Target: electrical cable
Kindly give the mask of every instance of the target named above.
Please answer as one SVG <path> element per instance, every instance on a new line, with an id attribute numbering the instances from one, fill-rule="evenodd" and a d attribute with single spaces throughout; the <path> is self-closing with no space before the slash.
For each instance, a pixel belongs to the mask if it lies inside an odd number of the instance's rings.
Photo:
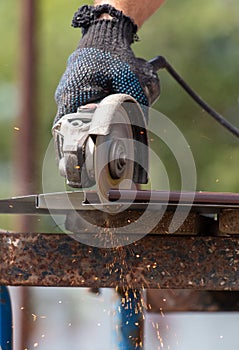
<path id="1" fill-rule="evenodd" d="M 162 56 L 158 56 L 148 62 L 153 65 L 154 70 L 157 71 L 160 69 L 164 69 L 165 68 L 168 72 L 178 83 L 190 96 L 194 101 L 198 104 L 210 115 L 222 126 L 225 128 L 234 135 L 234 136 L 239 137 L 239 129 L 237 128 L 228 121 L 221 115 L 217 112 L 202 99 L 184 80 L 177 72 L 167 60 Z"/>

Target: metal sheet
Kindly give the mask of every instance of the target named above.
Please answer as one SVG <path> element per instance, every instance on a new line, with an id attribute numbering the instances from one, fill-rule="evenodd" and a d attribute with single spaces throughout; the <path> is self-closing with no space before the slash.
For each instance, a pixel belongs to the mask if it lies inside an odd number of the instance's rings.
<path id="1" fill-rule="evenodd" d="M 189 192 L 175 192 L 155 191 L 109 190 L 109 202 L 107 206 L 115 207 L 120 206 L 128 206 L 131 201 L 130 209 L 143 210 L 147 207 L 149 200 L 152 211 L 167 205 L 167 210 L 174 210 L 179 204 L 182 209 L 190 207 L 190 210 L 195 212 L 216 214 L 225 209 L 239 209 L 239 194 L 233 193 L 223 193 L 201 192 L 197 192 L 193 194 Z M 49 214 L 49 212 L 61 215 L 73 210 L 92 210 L 101 209 L 104 205 L 100 203 L 96 191 L 85 192 L 81 191 L 75 191 L 73 192 L 68 192 L 50 193 L 13 198 L 0 200 L 0 214 Z M 192 201 L 193 196 L 194 200 Z"/>
<path id="2" fill-rule="evenodd" d="M 44 209 L 67 210 L 65 211 L 72 210 L 80 210 L 84 209 L 83 206 L 84 198 L 85 200 L 84 192 L 80 191 L 75 191 L 77 192 L 67 192 L 51 193 L 41 194 L 37 196 L 37 200 L 36 207 L 39 209 Z"/>
<path id="3" fill-rule="evenodd" d="M 31 196 L 13 197 L 8 199 L 4 199 L 0 200 L 0 213 L 3 214 L 31 214 L 35 213 L 36 209 L 36 205 L 35 204 L 37 199 L 37 195 L 29 195 Z"/>

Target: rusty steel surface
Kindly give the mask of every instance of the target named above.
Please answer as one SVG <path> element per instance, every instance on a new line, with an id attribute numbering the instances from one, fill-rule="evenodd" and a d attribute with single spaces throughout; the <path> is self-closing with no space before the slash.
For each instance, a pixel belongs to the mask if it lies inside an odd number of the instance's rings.
<path id="1" fill-rule="evenodd" d="M 228 290 L 235 291 L 239 290 L 239 238 L 235 237 L 214 237 L 159 235 L 149 235 L 138 241 L 127 246 L 111 249 L 98 248 L 85 245 L 65 234 L 16 234 L 0 233 L 0 264 L 1 268 L 0 285 L 57 286 L 98 287 L 121 287 L 126 286 L 134 288 L 179 289 L 209 290 L 222 291 Z"/>

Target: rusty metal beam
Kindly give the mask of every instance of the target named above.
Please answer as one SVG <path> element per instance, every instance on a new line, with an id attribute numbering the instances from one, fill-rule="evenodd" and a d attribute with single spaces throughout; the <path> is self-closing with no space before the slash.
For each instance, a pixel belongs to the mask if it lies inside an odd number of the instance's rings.
<path id="1" fill-rule="evenodd" d="M 239 234 L 239 210 L 228 209 L 221 212 L 219 218 L 219 231 L 225 234 Z"/>
<path id="2" fill-rule="evenodd" d="M 128 286 L 134 288 L 219 290 L 239 290 L 239 237 L 210 237 L 167 235 L 149 235 L 130 245 L 114 249 L 105 249 L 92 247 L 82 244 L 67 235 L 61 234 L 0 234 L 0 264 L 1 268 L 0 285 L 58 286 L 99 287 L 111 287 Z"/>

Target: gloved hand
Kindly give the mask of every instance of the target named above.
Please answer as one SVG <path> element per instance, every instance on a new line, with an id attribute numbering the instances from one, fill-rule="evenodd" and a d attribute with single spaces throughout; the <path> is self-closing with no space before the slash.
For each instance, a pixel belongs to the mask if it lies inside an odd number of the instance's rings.
<path id="1" fill-rule="evenodd" d="M 120 11 L 107 4 L 94 7 L 86 5 L 78 9 L 74 16 L 72 24 L 75 27 L 81 27 L 83 36 L 76 51 L 69 57 L 67 68 L 61 79 L 56 91 L 55 97 L 58 107 L 55 123 L 65 114 L 76 112 L 78 107 L 103 98 L 110 94 L 119 93 L 123 93 L 128 94 L 135 98 L 140 104 L 148 106 L 152 104 L 157 98 L 160 92 L 159 80 L 157 75 L 153 70 L 153 66 L 141 58 L 136 58 L 130 46 L 136 37 L 137 27 L 130 18 L 126 16 Z M 102 19 L 101 16 L 107 13 L 111 19 Z"/>

